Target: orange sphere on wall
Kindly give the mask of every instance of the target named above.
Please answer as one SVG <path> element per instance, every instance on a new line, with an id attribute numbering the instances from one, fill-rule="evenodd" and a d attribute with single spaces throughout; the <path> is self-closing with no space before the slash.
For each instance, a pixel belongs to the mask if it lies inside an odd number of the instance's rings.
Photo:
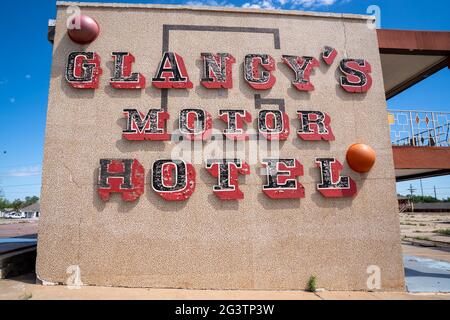
<path id="1" fill-rule="evenodd" d="M 365 144 L 361 143 L 357 143 L 352 145 L 348 148 L 346 158 L 349 165 L 351 169 L 355 171 L 360 173 L 364 173 L 370 171 L 375 162 L 376 154 L 374 150 L 369 146 Z"/>

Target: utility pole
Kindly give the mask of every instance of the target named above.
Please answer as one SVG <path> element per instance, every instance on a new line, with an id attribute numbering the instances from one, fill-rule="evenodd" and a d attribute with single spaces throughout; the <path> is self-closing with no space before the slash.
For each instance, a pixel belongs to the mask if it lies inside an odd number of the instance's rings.
<path id="1" fill-rule="evenodd" d="M 424 196 L 423 190 L 422 179 L 420 179 L 420 183 L 421 193 L 422 199 Z"/>
<path id="2" fill-rule="evenodd" d="M 414 212 L 414 202 L 412 200 L 413 195 L 416 190 L 415 187 L 414 189 L 411 183 L 409 189 L 406 190 L 410 191 L 411 208 L 411 212 Z"/>
<path id="3" fill-rule="evenodd" d="M 437 199 L 436 188 L 434 185 L 434 196 L 437 201 Z"/>
<path id="4" fill-rule="evenodd" d="M 409 189 L 407 189 L 410 193 L 410 197 L 412 198 L 415 191 L 416 191 L 415 187 L 414 189 L 411 183 Z"/>

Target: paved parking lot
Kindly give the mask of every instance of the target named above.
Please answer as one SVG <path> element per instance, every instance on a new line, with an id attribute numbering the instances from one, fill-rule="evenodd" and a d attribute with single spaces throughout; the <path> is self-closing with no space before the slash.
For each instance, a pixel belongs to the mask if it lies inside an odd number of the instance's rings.
<path id="1" fill-rule="evenodd" d="M 50 287 L 35 284 L 36 280 L 34 274 L 29 274 L 21 277 L 5 280 L 0 280 L 0 299 L 14 299 L 25 298 L 30 295 L 37 299 L 49 299 L 53 298 L 70 299 L 108 298 L 143 299 L 450 299 L 450 248 L 433 248 L 403 244 L 406 289 L 409 293 L 332 292 L 328 291 L 313 293 L 298 291 L 251 291 L 233 290 L 229 291 L 211 290 L 152 289 L 107 288 L 103 287 L 86 287 L 76 290 L 71 290 L 63 286 Z M 36 221 L 17 222 L 13 221 L 3 222 L 0 225 L 0 253 L 22 246 L 28 246 L 33 245 L 32 241 L 36 239 L 37 225 Z M 11 237 L 18 237 L 12 242 Z"/>
<path id="2" fill-rule="evenodd" d="M 0 218 L 0 238 L 16 237 L 21 236 L 33 234 L 37 234 L 38 226 L 38 220 L 24 219 L 16 220 L 10 219 L 6 219 Z"/>

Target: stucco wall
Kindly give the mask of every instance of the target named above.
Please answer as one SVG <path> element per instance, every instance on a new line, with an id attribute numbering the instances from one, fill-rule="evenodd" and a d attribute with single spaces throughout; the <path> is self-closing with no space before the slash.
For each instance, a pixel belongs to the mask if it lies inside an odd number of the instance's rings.
<path id="1" fill-rule="evenodd" d="M 85 6 L 81 12 L 97 19 L 101 29 L 99 38 L 90 45 L 80 46 L 70 41 L 65 30 L 66 6 L 61 4 L 58 8 L 48 108 L 38 249 L 37 273 L 40 279 L 53 282 L 67 282 L 66 269 L 72 265 L 79 265 L 83 284 L 149 287 L 244 289 L 304 289 L 310 276 L 317 275 L 319 288 L 366 290 L 367 266 L 376 265 L 381 268 L 382 290 L 403 290 L 403 278 L 394 173 L 381 68 L 375 31 L 368 28 L 363 18 L 345 16 L 263 13 L 253 10 L 247 12 L 170 9 L 149 6 L 139 7 Z M 195 164 L 197 175 L 196 191 L 187 202 L 167 202 L 154 193 L 149 183 L 151 165 L 156 159 L 169 158 L 175 142 L 127 141 L 120 137 L 125 124 L 122 111 L 126 106 L 146 110 L 161 106 L 160 91 L 149 84 L 161 57 L 163 24 L 199 25 L 274 28 L 279 29 L 281 49 L 275 49 L 273 35 L 229 32 L 171 31 L 169 48 L 182 56 L 195 88 L 188 90 L 170 90 L 168 101 L 170 131 L 176 128 L 179 110 L 188 106 L 199 106 L 212 114 L 215 128 L 222 130 L 225 124 L 217 119 L 220 108 L 238 108 L 249 110 L 256 119 L 254 93 L 269 98 L 285 99 L 287 113 L 291 120 L 291 133 L 287 141 L 281 144 L 280 156 L 297 158 L 304 165 L 305 175 L 298 180 L 306 187 L 306 197 L 300 200 L 270 200 L 261 190 L 265 178 L 260 172 L 258 164 L 251 165 L 251 174 L 239 178 L 246 199 L 239 201 L 221 201 L 211 192 L 216 180 L 206 172 L 203 165 Z M 101 201 L 96 192 L 99 158 L 137 158 L 146 169 L 145 193 L 137 202 L 125 203 L 116 195 L 108 202 Z M 356 198 L 326 199 L 315 189 L 320 177 L 313 158 L 334 156 L 344 164 L 343 174 L 352 177 L 359 187 Z M 64 77 L 68 53 L 81 50 L 98 52 L 102 59 L 103 76 L 98 90 L 71 89 Z M 292 72 L 281 61 L 281 54 L 310 55 L 318 59 L 325 44 L 336 48 L 340 54 L 331 68 L 322 63 L 311 76 L 316 90 L 308 94 L 291 87 Z M 233 67 L 234 88 L 227 91 L 209 90 L 200 86 L 201 52 L 230 52 L 237 60 Z M 276 85 L 270 90 L 258 92 L 250 88 L 243 79 L 242 62 L 247 53 L 268 53 L 277 60 Z M 338 61 L 344 57 L 365 59 L 372 64 L 373 86 L 367 94 L 348 94 L 338 84 Z M 134 91 L 113 89 L 109 84 L 112 68 L 111 51 L 130 51 L 136 59 L 133 69 L 147 77 L 147 89 Z M 300 124 L 295 113 L 299 109 L 326 111 L 331 117 L 335 141 L 302 141 L 294 134 Z M 354 142 L 364 142 L 376 150 L 377 161 L 370 173 L 360 175 L 349 169 L 345 162 L 345 151 Z"/>

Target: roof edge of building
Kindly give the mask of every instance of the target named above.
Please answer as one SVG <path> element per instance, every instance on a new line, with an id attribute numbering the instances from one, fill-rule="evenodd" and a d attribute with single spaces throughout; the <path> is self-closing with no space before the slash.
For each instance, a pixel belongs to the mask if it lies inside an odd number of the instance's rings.
<path id="1" fill-rule="evenodd" d="M 341 18 L 371 21 L 375 20 L 375 16 L 358 14 L 337 13 L 317 12 L 309 11 L 291 10 L 269 9 L 248 8 L 236 7 L 226 7 L 204 6 L 180 5 L 141 4 L 131 3 L 108 3 L 86 2 L 58 1 L 56 3 L 57 7 L 66 7 L 71 6 L 88 7 L 111 8 L 132 8 L 149 9 L 172 10 L 208 11 L 215 12 L 245 13 L 262 14 L 272 14 L 292 16 L 303 16 L 327 18 Z"/>

